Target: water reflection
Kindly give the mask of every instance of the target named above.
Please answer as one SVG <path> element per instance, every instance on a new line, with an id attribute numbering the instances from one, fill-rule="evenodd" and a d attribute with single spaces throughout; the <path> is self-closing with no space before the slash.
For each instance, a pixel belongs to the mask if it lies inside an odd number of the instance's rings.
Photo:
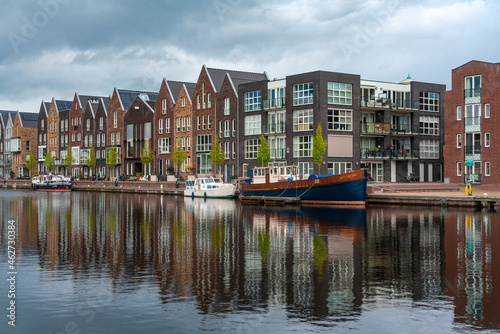
<path id="1" fill-rule="evenodd" d="M 210 315 L 250 312 L 257 314 L 278 314 L 276 321 L 285 314 L 287 318 L 328 327 L 346 321 L 360 322 L 366 314 L 383 309 L 409 309 L 423 315 L 416 332 L 433 331 L 425 318 L 427 310 L 438 309 L 453 315 L 453 326 L 464 328 L 500 329 L 500 267 L 493 264 L 499 259 L 500 221 L 496 213 L 384 207 L 363 209 L 339 209 L 312 207 L 295 208 L 242 207 L 237 201 L 148 195 L 102 194 L 98 193 L 44 194 L 5 191 L 0 193 L 1 233 L 6 234 L 6 220 L 14 218 L 18 223 L 18 257 L 36 256 L 41 271 L 39 285 L 56 278 L 88 284 L 97 277 L 110 279 L 109 291 L 113 294 L 131 294 L 145 286 L 154 286 L 156 299 L 146 302 L 161 305 L 193 303 L 199 314 Z M 0 247 L 6 248 L 4 238 Z"/>

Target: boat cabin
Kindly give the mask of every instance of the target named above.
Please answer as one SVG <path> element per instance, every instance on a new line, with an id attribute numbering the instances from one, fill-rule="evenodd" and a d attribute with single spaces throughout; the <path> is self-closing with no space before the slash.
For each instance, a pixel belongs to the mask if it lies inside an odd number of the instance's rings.
<path id="1" fill-rule="evenodd" d="M 269 183 L 273 183 L 287 181 L 294 181 L 299 179 L 299 166 L 273 166 L 271 165 L 266 167 L 257 167 L 253 168 L 253 176 L 252 183 L 256 184 Z"/>

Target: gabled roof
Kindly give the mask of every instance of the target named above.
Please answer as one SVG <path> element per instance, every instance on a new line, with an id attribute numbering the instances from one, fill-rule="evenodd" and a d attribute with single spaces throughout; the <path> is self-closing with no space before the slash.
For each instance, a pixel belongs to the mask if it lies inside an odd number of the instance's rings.
<path id="1" fill-rule="evenodd" d="M 219 92 L 226 74 L 226 73 L 230 75 L 233 80 L 236 79 L 248 82 L 268 80 L 267 74 L 265 72 L 261 73 L 249 72 L 230 70 L 208 68 L 204 65 L 203 65 L 209 77 L 216 92 Z"/>
<path id="2" fill-rule="evenodd" d="M 87 103 L 84 109 L 84 113 L 86 114 L 89 113 L 91 114 L 91 118 L 95 118 L 96 113 L 99 105 L 99 99 L 96 100 L 90 99 L 86 101 L 88 102 Z"/>
<path id="3" fill-rule="evenodd" d="M 105 115 L 107 115 L 111 100 L 110 98 L 100 98 L 99 101 L 99 105 L 102 105 Z"/>
<path id="4" fill-rule="evenodd" d="M 226 74 L 232 86 L 236 96 L 238 97 L 238 91 L 239 85 L 245 84 L 251 82 L 255 82 L 255 80 L 250 80 L 246 78 L 234 77 L 229 73 Z M 258 81 L 267 80 L 267 79 L 268 78 L 260 80 Z"/>
<path id="5" fill-rule="evenodd" d="M 77 98 L 78 104 L 79 102 L 79 107 L 83 110 L 84 110 L 86 106 L 88 101 L 98 103 L 100 98 L 109 98 L 109 97 L 93 95 L 81 95 L 76 92 L 75 94 Z"/>
<path id="6" fill-rule="evenodd" d="M 129 90 L 120 89 L 116 89 L 117 94 L 121 105 L 123 110 L 128 110 L 132 104 L 135 100 L 137 96 L 142 96 L 143 100 L 156 101 L 158 96 L 158 92 L 135 91 Z"/>
<path id="7" fill-rule="evenodd" d="M 2 123 L 3 127 L 6 127 L 9 116 L 9 115 L 13 115 L 11 116 L 14 117 L 16 113 L 16 111 L 14 111 L 0 110 L 0 122 Z"/>
<path id="8" fill-rule="evenodd" d="M 19 111 L 19 116 L 22 128 L 38 128 L 38 113 L 20 112 Z"/>
<path id="9" fill-rule="evenodd" d="M 57 112 L 59 112 L 65 110 L 70 110 L 72 106 L 73 101 L 62 100 L 58 100 L 52 99 L 54 100 Z"/>
<path id="10" fill-rule="evenodd" d="M 194 88 L 196 85 L 196 83 L 186 82 L 172 81 L 168 80 L 167 82 L 166 80 L 167 87 L 171 95 L 172 101 L 177 101 L 177 97 L 178 98 L 182 88 L 184 85 L 191 86 L 193 87 L 193 91 L 194 93 Z"/>
<path id="11" fill-rule="evenodd" d="M 183 85 L 184 90 L 185 89 L 187 97 L 189 100 L 189 104 L 193 105 L 192 104 L 191 97 L 194 93 L 196 87 L 196 83 L 186 83 L 184 84 Z"/>

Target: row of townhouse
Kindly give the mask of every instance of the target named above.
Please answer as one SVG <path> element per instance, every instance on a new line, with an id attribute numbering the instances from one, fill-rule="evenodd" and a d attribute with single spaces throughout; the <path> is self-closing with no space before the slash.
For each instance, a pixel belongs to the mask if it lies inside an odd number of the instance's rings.
<path id="1" fill-rule="evenodd" d="M 463 182 L 470 177 L 476 183 L 490 183 L 499 182 L 491 169 L 500 162 L 500 150 L 493 145 L 494 128 L 498 121 L 494 110 L 498 102 L 497 93 L 500 85 L 499 64 L 472 61 L 452 71 L 452 89 L 445 93 L 445 85 L 414 81 L 409 77 L 401 82 L 395 83 L 361 79 L 359 75 L 322 71 L 292 75 L 270 81 L 266 74 L 202 67 L 196 82 L 180 82 L 163 79 L 158 92 L 136 91 L 115 88 L 109 97 L 74 94 L 73 101 L 55 100 L 41 103 L 37 121 L 36 153 L 39 173 L 46 173 L 45 156 L 48 151 L 55 157 L 57 171 L 72 175 L 116 177 L 120 175 L 134 175 L 139 172 L 164 176 L 173 172 L 172 151 L 178 143 L 188 155 L 180 170 L 184 178 L 188 171 L 186 166 L 191 165 L 196 175 L 216 174 L 210 155 L 216 135 L 226 157 L 220 169 L 225 182 L 236 176 L 251 176 L 252 167 L 259 165 L 256 159 L 262 133 L 270 145 L 272 162 L 277 165 L 299 165 L 304 176 L 314 172 L 335 174 L 363 168 L 367 169 L 375 182 L 399 182 L 410 173 L 420 176 L 420 181 L 437 182 L 448 179 L 452 182 Z M 17 136 L 13 132 L 15 117 L 23 113 L 1 112 L 4 147 L 0 146 L 0 174 L 12 170 L 16 176 L 27 176 L 27 171 L 21 160 L 14 162 L 9 153 L 13 152 L 8 139 Z M 314 169 L 312 155 L 313 139 L 320 124 L 328 147 L 319 171 Z M 140 156 L 145 145 L 149 145 L 154 156 L 153 163 L 143 167 Z M 106 156 L 112 147 L 118 154 L 118 165 L 112 170 L 106 165 Z M 97 162 L 95 170 L 88 169 L 90 147 L 94 147 Z M 62 162 L 70 149 L 74 160 L 71 170 L 66 170 Z"/>

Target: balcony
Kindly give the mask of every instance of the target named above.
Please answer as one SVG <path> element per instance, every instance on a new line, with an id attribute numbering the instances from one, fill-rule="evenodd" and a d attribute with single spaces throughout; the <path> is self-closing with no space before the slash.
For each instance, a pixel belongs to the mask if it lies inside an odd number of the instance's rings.
<path id="1" fill-rule="evenodd" d="M 379 148 L 361 148 L 361 159 L 387 159 L 406 160 L 419 159 L 419 150 L 401 149 L 395 149 L 391 147 L 382 148 L 378 147 Z"/>
<path id="2" fill-rule="evenodd" d="M 277 98 L 275 99 L 264 100 L 263 102 L 263 106 L 264 110 L 276 109 L 285 108 L 286 106 L 286 98 Z"/>
<path id="3" fill-rule="evenodd" d="M 419 111 L 419 102 L 410 100 L 402 99 L 395 99 L 393 100 L 385 98 L 376 98 L 371 99 L 361 99 L 361 108 L 364 108 L 376 110 L 383 109 L 407 111 Z"/>
<path id="4" fill-rule="evenodd" d="M 419 132 L 419 127 L 418 125 L 404 124 L 391 124 L 391 134 L 396 135 L 406 135 L 404 136 L 413 135 L 417 135 Z"/>
<path id="5" fill-rule="evenodd" d="M 20 153 L 21 151 L 21 138 L 11 138 L 10 145 L 11 145 L 10 150 L 11 153 Z"/>
<path id="6" fill-rule="evenodd" d="M 464 103 L 467 104 L 481 103 L 481 88 L 474 88 L 472 89 L 465 89 L 464 94 L 465 98 L 464 99 Z"/>
<path id="7" fill-rule="evenodd" d="M 273 124 L 266 124 L 262 126 L 263 132 L 265 134 L 279 134 L 286 133 L 286 124 L 284 123 L 275 123 Z"/>
<path id="8" fill-rule="evenodd" d="M 390 134 L 391 130 L 391 128 L 390 124 L 386 123 L 361 123 L 361 130 L 360 130 L 362 134 Z"/>
<path id="9" fill-rule="evenodd" d="M 475 161 L 480 161 L 481 159 L 481 146 L 479 145 L 475 146 L 471 145 L 467 145 L 463 148 L 465 148 L 465 159 L 471 159 Z"/>
<path id="10" fill-rule="evenodd" d="M 465 132 L 480 132 L 481 130 L 481 117 L 465 117 L 464 122 L 465 120 Z"/>

